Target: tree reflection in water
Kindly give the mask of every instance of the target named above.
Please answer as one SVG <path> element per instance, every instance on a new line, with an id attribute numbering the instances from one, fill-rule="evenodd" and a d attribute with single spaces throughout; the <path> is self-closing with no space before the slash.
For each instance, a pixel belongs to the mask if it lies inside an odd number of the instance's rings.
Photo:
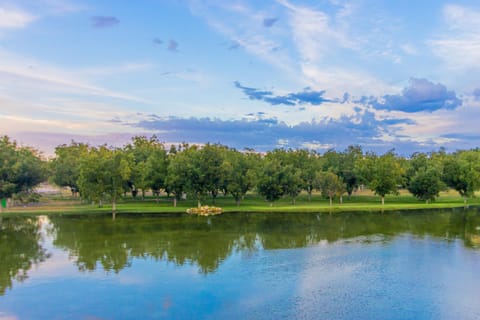
<path id="1" fill-rule="evenodd" d="M 5 294 L 6 290 L 12 287 L 13 281 L 17 281 L 21 282 L 28 278 L 28 271 L 35 265 L 46 260 L 50 256 L 43 247 L 41 232 L 42 218 L 12 217 L 14 218 L 0 218 L 0 296 Z"/>
<path id="2" fill-rule="evenodd" d="M 180 265 L 189 264 L 197 265 L 200 272 L 205 274 L 215 271 L 223 261 L 235 252 L 255 251 L 259 248 L 268 249 L 278 249 L 299 248 L 324 242 L 333 242 L 345 240 L 360 241 L 389 241 L 400 234 L 411 234 L 417 237 L 433 237 L 449 240 L 462 239 L 466 247 L 480 247 L 480 215 L 477 209 L 463 210 L 450 210 L 372 213 L 306 214 L 225 214 L 221 216 L 205 217 L 179 215 L 171 216 L 137 216 L 120 215 L 114 220 L 106 216 L 52 216 L 51 221 L 55 236 L 54 245 L 67 251 L 79 269 L 91 271 L 100 266 L 105 270 L 117 272 L 131 265 L 134 258 L 164 260 Z"/>

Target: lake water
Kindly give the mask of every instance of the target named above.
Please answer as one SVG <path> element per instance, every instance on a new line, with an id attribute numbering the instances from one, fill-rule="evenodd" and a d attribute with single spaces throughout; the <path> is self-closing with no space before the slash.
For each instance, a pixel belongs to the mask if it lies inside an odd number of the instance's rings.
<path id="1" fill-rule="evenodd" d="M 0 320 L 27 319 L 154 319 L 161 318 L 184 319 L 480 319 L 480 213 L 477 209 L 370 213 L 303 214 L 228 214 L 212 217 L 200 217 L 183 215 L 103 216 L 44 216 L 37 218 L 13 217 L 0 219 Z"/>

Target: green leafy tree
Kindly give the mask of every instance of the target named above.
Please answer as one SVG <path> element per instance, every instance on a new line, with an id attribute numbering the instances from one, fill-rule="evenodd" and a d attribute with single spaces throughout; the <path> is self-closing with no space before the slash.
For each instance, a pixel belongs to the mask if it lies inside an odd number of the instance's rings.
<path id="1" fill-rule="evenodd" d="M 408 168 L 406 171 L 406 182 L 407 188 L 417 199 L 427 202 L 434 201 L 437 196 L 438 198 L 440 191 L 446 188 L 442 180 L 442 163 L 436 159 L 436 158 L 423 153 L 414 153 L 411 157 L 408 163 Z"/>
<path id="2" fill-rule="evenodd" d="M 166 177 L 165 181 L 165 185 L 167 192 L 173 194 L 174 197 L 173 202 L 175 208 L 177 205 L 177 201 L 181 199 L 182 195 L 187 191 L 190 185 L 191 181 L 191 159 L 193 155 L 196 151 L 196 147 L 190 147 L 181 151 L 180 150 L 169 154 L 169 158 Z"/>
<path id="3" fill-rule="evenodd" d="M 426 202 L 427 203 L 434 200 L 445 187 L 441 179 L 442 178 L 441 173 L 438 169 L 431 167 L 433 168 L 423 168 L 419 169 L 411 179 L 408 186 L 408 190 L 417 198 Z"/>
<path id="4" fill-rule="evenodd" d="M 142 193 L 142 201 L 145 197 L 146 190 L 152 189 L 156 186 L 163 183 L 158 181 L 163 173 L 165 172 L 165 168 L 161 168 L 161 166 L 165 166 L 166 153 L 163 144 L 160 143 L 155 135 L 149 138 L 142 136 L 136 136 L 132 138 L 132 142 L 125 147 L 125 152 L 132 156 L 133 162 L 131 170 L 131 177 L 127 183 L 128 186 L 131 190 L 133 197 L 136 197 L 139 189 Z M 154 176 L 152 170 L 156 169 L 160 169 L 160 173 Z M 151 162 L 153 161 L 158 161 L 158 164 Z M 159 188 L 154 190 L 159 192 Z"/>
<path id="5" fill-rule="evenodd" d="M 278 200 L 283 196 L 284 192 L 284 169 L 280 161 L 274 158 L 265 158 L 263 161 L 263 166 L 259 178 L 257 187 L 259 194 L 263 196 L 270 204 L 271 207 L 274 201 Z"/>
<path id="6" fill-rule="evenodd" d="M 226 155 L 226 158 L 222 165 L 222 171 L 224 175 L 223 180 L 223 186 L 224 192 L 232 195 L 238 207 L 242 199 L 250 189 L 254 188 L 257 177 L 257 173 L 256 166 L 258 166 L 260 160 L 256 154 L 250 153 L 245 153 L 245 154 L 235 150 L 229 150 Z"/>
<path id="7" fill-rule="evenodd" d="M 96 201 L 101 205 L 103 199 L 106 197 L 112 202 L 112 211 L 115 212 L 117 202 L 124 191 L 124 187 L 131 176 L 131 169 L 133 161 L 132 156 L 119 149 L 111 149 L 105 146 L 97 148 L 91 148 L 87 154 L 82 160 L 80 164 L 80 169 L 79 186 L 81 195 L 89 200 Z"/>
<path id="8" fill-rule="evenodd" d="M 373 154 L 367 154 L 358 164 L 358 171 L 371 190 L 373 190 L 377 195 L 381 196 L 382 206 L 385 202 L 385 196 L 388 194 L 398 194 L 398 188 L 403 182 L 404 169 L 393 152 L 389 152 L 381 156 L 377 156 Z"/>
<path id="9" fill-rule="evenodd" d="M 446 157 L 444 163 L 444 173 L 443 171 L 444 182 L 450 187 L 456 190 L 464 199 L 464 203 L 467 204 L 467 198 L 475 196 L 475 191 L 480 189 L 480 152 L 477 150 L 472 150 L 468 151 L 463 151 Z"/>
<path id="10" fill-rule="evenodd" d="M 15 167 L 18 160 L 17 149 L 16 143 L 11 141 L 7 136 L 2 137 L 0 140 L 0 199 L 4 199 L 9 198 L 14 194 L 17 188 L 15 181 Z M 2 207 L 0 204 L 0 212 L 2 211 Z"/>
<path id="11" fill-rule="evenodd" d="M 316 174 L 320 169 L 322 164 L 321 159 L 318 154 L 312 151 L 302 149 L 300 150 L 290 151 L 291 157 L 290 163 L 299 171 L 298 173 L 301 179 L 302 189 L 306 191 L 308 195 L 308 201 L 312 201 L 311 200 L 312 193 L 315 188 L 315 184 Z"/>
<path id="12" fill-rule="evenodd" d="M 350 198 L 351 194 L 352 196 L 353 191 L 357 189 L 359 184 L 359 179 L 358 174 L 356 170 L 356 162 L 363 158 L 363 152 L 360 146 L 349 146 L 341 155 L 338 175 L 340 176 L 343 181 L 345 185 L 345 190 Z"/>
<path id="13" fill-rule="evenodd" d="M 51 181 L 55 184 L 61 187 L 69 187 L 74 197 L 79 191 L 78 183 L 80 171 L 79 169 L 81 160 L 88 151 L 88 144 L 79 143 L 72 141 L 70 145 L 63 144 L 55 148 L 55 157 L 51 163 L 52 172 Z"/>
<path id="14" fill-rule="evenodd" d="M 15 194 L 24 196 L 32 194 L 34 187 L 47 179 L 47 170 L 46 163 L 42 161 L 38 153 L 34 150 L 27 147 L 18 147 L 16 143 L 11 141 L 6 135 L 0 141 L 0 199 L 10 198 Z M 3 207 L 0 204 L 0 213 Z"/>
<path id="15" fill-rule="evenodd" d="M 317 188 L 321 191 L 322 195 L 328 197 L 330 206 L 331 208 L 333 204 L 333 198 L 337 195 L 342 195 L 345 191 L 345 186 L 340 177 L 332 172 L 319 172 L 317 178 Z"/>
<path id="16" fill-rule="evenodd" d="M 222 187 L 222 183 L 224 180 L 224 174 L 222 166 L 227 148 L 217 144 L 207 144 L 198 151 L 198 156 L 193 158 L 197 161 L 194 162 L 195 168 L 193 168 L 196 172 L 199 179 L 197 193 L 200 193 L 204 191 L 208 192 L 212 198 L 214 205 L 219 192 Z"/>
<path id="17" fill-rule="evenodd" d="M 157 204 L 159 200 L 160 190 L 166 188 L 166 179 L 167 175 L 168 159 L 167 155 L 165 151 L 162 146 L 162 148 L 155 148 L 147 159 L 145 165 L 145 175 L 148 175 L 148 186 L 156 196 Z"/>

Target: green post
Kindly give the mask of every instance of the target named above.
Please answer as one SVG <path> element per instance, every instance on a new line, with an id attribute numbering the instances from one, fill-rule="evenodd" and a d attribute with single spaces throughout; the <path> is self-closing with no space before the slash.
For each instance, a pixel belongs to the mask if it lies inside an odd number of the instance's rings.
<path id="1" fill-rule="evenodd" d="M 7 208 L 7 200 L 6 198 L 2 198 L 1 201 L 1 207 L 3 208 Z"/>

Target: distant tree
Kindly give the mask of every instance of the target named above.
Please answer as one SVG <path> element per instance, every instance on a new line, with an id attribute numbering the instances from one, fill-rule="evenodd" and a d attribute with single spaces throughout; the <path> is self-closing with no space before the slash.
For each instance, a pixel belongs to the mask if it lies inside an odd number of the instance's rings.
<path id="1" fill-rule="evenodd" d="M 330 206 L 331 208 L 333 203 L 333 198 L 337 195 L 342 195 L 345 191 L 345 186 L 341 179 L 334 173 L 329 171 L 330 172 L 319 172 L 317 178 L 318 183 L 317 187 L 322 193 L 322 195 L 328 197 Z"/>
<path id="2" fill-rule="evenodd" d="M 148 186 L 156 196 L 157 204 L 159 200 L 160 190 L 166 188 L 166 182 L 168 163 L 168 158 L 166 153 L 162 146 L 154 149 L 147 159 L 145 165 L 145 176 L 148 176 Z"/>
<path id="3" fill-rule="evenodd" d="M 72 141 L 69 146 L 65 144 L 55 147 L 55 157 L 51 162 L 52 175 L 51 179 L 53 183 L 61 187 L 68 187 L 74 197 L 78 193 L 79 189 L 78 185 L 79 173 L 80 175 L 79 168 L 81 159 L 87 154 L 89 145 Z"/>
<path id="4" fill-rule="evenodd" d="M 283 183 L 284 185 L 284 169 L 282 166 L 280 161 L 274 158 L 265 158 L 263 161 L 263 166 L 259 178 L 257 187 L 259 194 L 263 196 L 270 204 L 271 207 L 274 201 L 278 200 L 283 196 L 284 192 Z"/>
<path id="5" fill-rule="evenodd" d="M 198 157 L 194 163 L 199 174 L 200 181 L 199 182 L 202 186 L 199 188 L 209 193 L 212 198 L 214 205 L 219 192 L 222 187 L 222 184 L 224 180 L 224 174 L 222 165 L 228 148 L 217 144 L 207 144 L 198 151 Z"/>
<path id="6" fill-rule="evenodd" d="M 476 190 L 480 190 L 480 152 L 476 150 L 471 150 L 469 151 L 464 151 L 445 157 L 443 169 L 444 167 L 443 175 L 445 183 L 450 187 L 456 190 L 464 199 L 466 205 L 468 197 L 473 197 Z"/>
<path id="7" fill-rule="evenodd" d="M 39 154 L 34 150 L 27 147 L 18 147 L 15 141 L 11 141 L 6 135 L 0 141 L 0 199 L 6 199 L 11 197 L 15 194 L 28 194 L 32 193 L 34 187 L 47 179 L 47 170 L 45 162 L 41 160 Z M 0 212 L 3 210 L 0 204 Z"/>
<path id="8" fill-rule="evenodd" d="M 283 175 L 284 173 L 283 182 L 283 190 L 284 194 L 290 196 L 292 199 L 292 204 L 295 205 L 296 203 L 296 199 L 301 192 L 304 186 L 300 170 L 292 165 L 288 165 L 283 168 Z"/>
<path id="9" fill-rule="evenodd" d="M 106 196 L 112 203 L 112 211 L 115 212 L 117 202 L 124 191 L 124 187 L 131 176 L 133 161 L 132 156 L 121 149 L 111 149 L 105 146 L 97 148 L 90 148 L 89 152 L 85 155 L 80 164 L 80 170 L 79 185 L 81 196 L 93 201 L 98 201 L 101 206 L 102 202 Z"/>
<path id="10" fill-rule="evenodd" d="M 423 153 L 415 153 L 409 159 L 406 174 L 406 185 L 408 190 L 418 199 L 427 202 L 434 201 L 436 197 L 438 197 L 441 190 L 445 189 L 445 185 L 442 180 L 442 163 L 436 158 Z"/>
<path id="11" fill-rule="evenodd" d="M 361 177 L 376 194 L 381 196 L 382 206 L 385 202 L 384 198 L 388 194 L 396 194 L 398 193 L 397 189 L 403 182 L 404 169 L 393 152 L 391 151 L 381 156 L 377 156 L 373 154 L 367 154 L 358 164 L 357 169 Z"/>
<path id="12" fill-rule="evenodd" d="M 142 201 L 145 197 L 146 190 L 152 189 L 154 182 L 152 179 L 152 171 L 148 170 L 153 168 L 153 163 L 151 162 L 147 166 L 148 159 L 151 158 L 153 153 L 157 152 L 156 156 L 162 156 L 159 152 L 163 151 L 166 157 L 163 144 L 160 143 L 155 135 L 149 138 L 143 136 L 136 136 L 132 138 L 132 142 L 124 147 L 125 151 L 132 157 L 133 161 L 131 169 L 131 176 L 127 184 L 131 191 L 134 198 L 140 189 L 142 193 Z M 162 163 L 163 159 L 157 159 Z"/>
<path id="13" fill-rule="evenodd" d="M 363 158 L 363 152 L 360 146 L 355 146 L 351 145 L 341 154 L 338 176 L 339 175 L 343 181 L 345 185 L 345 190 L 350 198 L 354 190 L 358 188 L 359 183 L 359 179 L 358 174 L 356 170 L 356 162 Z"/>
<path id="14" fill-rule="evenodd" d="M 230 193 L 234 198 L 238 207 L 241 200 L 246 194 L 250 190 L 254 187 L 257 177 L 257 172 L 256 168 L 259 164 L 259 159 L 256 154 L 250 153 L 244 153 L 234 150 L 229 150 L 226 155 L 226 157 L 222 165 L 223 179 L 222 188 L 226 194 Z"/>
<path id="15" fill-rule="evenodd" d="M 311 201 L 312 193 L 315 187 L 315 183 L 316 173 L 320 170 L 321 166 L 321 159 L 318 154 L 312 151 L 302 149 L 300 150 L 290 151 L 290 159 L 289 163 L 293 165 L 298 171 L 299 178 L 301 179 L 301 185 L 302 189 L 306 191 L 308 195 L 308 200 Z"/>
<path id="16" fill-rule="evenodd" d="M 445 187 L 441 179 L 441 173 L 437 168 L 432 167 L 430 168 L 420 168 L 413 176 L 410 181 L 408 186 L 408 190 L 417 198 L 426 202 L 433 201 Z"/>
<path id="17" fill-rule="evenodd" d="M 0 200 L 3 199 L 9 198 L 16 192 L 17 186 L 14 181 L 15 177 L 15 167 L 18 160 L 17 147 L 16 143 L 11 141 L 7 136 L 2 137 L 0 140 Z M 0 204 L 0 212 L 2 211 L 2 207 Z"/>
<path id="18" fill-rule="evenodd" d="M 177 201 L 181 199 L 182 195 L 187 191 L 190 185 L 191 173 L 192 172 L 191 165 L 191 160 L 192 156 L 196 151 L 196 147 L 191 147 L 174 153 L 170 153 L 168 162 L 166 179 L 165 180 L 165 185 L 166 189 L 169 193 L 173 194 L 174 198 L 173 203 L 175 208 L 177 205 Z"/>

